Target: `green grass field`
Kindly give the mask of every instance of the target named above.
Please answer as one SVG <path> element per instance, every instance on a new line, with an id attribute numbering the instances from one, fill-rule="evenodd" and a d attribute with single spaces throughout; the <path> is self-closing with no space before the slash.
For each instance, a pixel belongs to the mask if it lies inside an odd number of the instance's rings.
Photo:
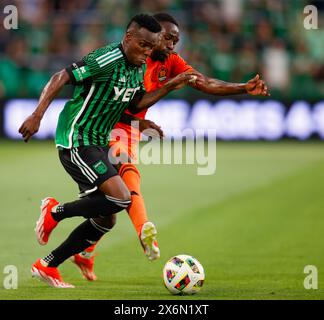
<path id="1" fill-rule="evenodd" d="M 37 258 L 45 255 L 57 246 L 82 219 L 74 218 L 62 222 L 53 233 L 48 245 L 43 247 L 37 244 L 33 229 L 39 214 L 40 199 L 49 195 L 54 196 L 62 202 L 75 200 L 77 191 L 76 186 L 60 165 L 53 143 L 38 143 L 33 141 L 29 144 L 1 141 L 0 147 L 1 205 L 0 242 L 0 299 L 181 299 L 324 299 L 324 257 L 323 253 L 324 209 L 324 145 L 319 143 L 217 143 L 217 170 L 214 176 L 196 176 L 196 165 L 139 165 L 142 175 L 142 189 L 147 205 L 149 216 L 157 225 L 161 259 L 150 263 L 143 254 L 132 225 L 125 212 L 119 213 L 117 226 L 98 244 L 95 270 L 99 279 L 92 283 L 83 280 L 75 266 L 67 260 L 60 268 L 64 280 L 75 285 L 76 289 L 62 290 L 51 288 L 31 278 L 30 266 Z M 181 253 L 194 255 L 205 267 L 206 279 L 203 289 L 195 296 L 171 296 L 162 284 L 162 267 L 171 256 Z M 318 270 L 318 290 L 305 290 L 303 283 L 306 276 L 303 272 L 305 265 L 315 265 Z M 15 265 L 18 270 L 18 289 L 4 289 L 2 285 L 6 275 L 2 272 L 7 265 Z"/>

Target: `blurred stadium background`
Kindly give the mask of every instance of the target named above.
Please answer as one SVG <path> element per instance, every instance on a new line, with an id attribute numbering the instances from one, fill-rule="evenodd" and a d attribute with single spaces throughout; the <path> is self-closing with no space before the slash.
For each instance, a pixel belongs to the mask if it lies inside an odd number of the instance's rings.
<path id="1" fill-rule="evenodd" d="M 17 265 L 19 272 L 19 290 L 0 289 L 0 299 L 172 299 L 163 287 L 160 276 L 164 262 L 174 254 L 186 253 L 195 255 L 206 268 L 206 285 L 196 299 L 324 299 L 324 283 L 319 273 L 318 290 L 304 290 L 305 265 L 314 264 L 324 274 L 322 243 L 324 196 L 324 149 L 324 5 L 323 1 L 281 0 L 68 0 L 2 0 L 0 6 L 3 19 L 3 7 L 14 4 L 18 9 L 18 30 L 6 30 L 0 22 L 0 164 L 2 212 L 0 238 L 0 270 L 9 264 Z M 126 215 L 119 215 L 119 222 L 107 240 L 100 243 L 97 270 L 100 280 L 95 284 L 84 283 L 70 263 L 62 266 L 64 278 L 79 287 L 73 293 L 52 291 L 30 279 L 29 268 L 36 258 L 46 254 L 49 248 L 38 247 L 33 234 L 34 222 L 37 218 L 39 199 L 52 194 L 62 201 L 74 200 L 76 187 L 60 166 L 52 140 L 56 125 L 56 119 L 65 99 L 71 95 L 71 88 L 67 86 L 48 111 L 37 137 L 46 141 L 32 141 L 26 145 L 22 143 L 17 131 L 22 121 L 32 112 L 42 89 L 52 74 L 80 58 L 93 49 L 121 39 L 128 20 L 138 12 L 170 12 L 180 23 L 181 40 L 176 49 L 193 67 L 209 76 L 232 82 L 244 82 L 258 73 L 266 80 L 271 93 L 271 98 L 255 98 L 245 96 L 211 97 L 189 88 L 173 93 L 150 110 L 148 117 L 161 125 L 169 137 L 177 138 L 178 128 L 216 129 L 218 140 L 233 140 L 237 142 L 217 142 L 217 173 L 211 176 L 197 176 L 194 167 L 185 165 L 141 166 L 143 191 L 151 219 L 157 224 L 162 255 L 159 262 L 149 265 L 140 251 L 138 242 Z M 306 30 L 303 25 L 305 5 L 314 4 L 319 12 L 318 30 Z M 50 249 L 61 242 L 76 224 L 76 219 L 64 223 L 50 245 Z"/>
<path id="2" fill-rule="evenodd" d="M 13 4 L 17 6 L 19 14 L 19 29 L 9 31 L 0 26 L 0 46 L 1 62 L 0 69 L 1 89 L 0 94 L 1 98 L 37 97 L 44 84 L 52 73 L 78 59 L 93 49 L 111 42 L 119 41 L 123 34 L 126 22 L 137 12 L 152 12 L 167 11 L 174 15 L 179 21 L 181 28 L 181 41 L 177 48 L 180 54 L 199 70 L 213 77 L 233 82 L 247 80 L 258 71 L 264 76 L 272 90 L 272 98 L 307 99 L 319 99 L 323 96 L 324 70 L 323 54 L 324 48 L 324 32 L 322 27 L 314 33 L 303 28 L 303 8 L 308 4 L 317 5 L 320 15 L 319 25 L 323 24 L 322 12 L 324 5 L 322 1 L 239 0 L 216 0 L 212 1 L 198 0 L 159 0 L 155 1 L 135 0 L 72 0 L 68 1 L 60 0 L 47 1 L 43 0 L 13 1 L 2 0 L 0 5 Z"/>
<path id="3" fill-rule="evenodd" d="M 181 101 L 177 100 L 165 107 L 167 111 L 152 115 L 153 120 L 158 120 L 168 130 L 169 126 L 162 114 L 168 114 L 169 109 L 176 110 L 172 127 L 217 127 L 220 139 L 277 139 L 287 136 L 303 140 L 315 136 L 324 138 L 324 106 L 322 102 L 324 87 L 324 27 L 311 31 L 304 28 L 304 7 L 309 4 L 315 5 L 319 13 L 319 26 L 323 25 L 324 1 L 239 0 L 215 1 L 178 0 L 138 1 L 89 0 L 53 1 L 30 0 L 26 1 L 1 1 L 3 7 L 7 4 L 17 5 L 19 16 L 19 28 L 15 30 L 7 30 L 0 23 L 0 86 L 1 134 L 17 139 L 16 128 L 11 122 L 20 122 L 30 111 L 24 102 L 17 105 L 17 98 L 37 98 L 46 82 L 53 73 L 79 59 L 93 49 L 110 42 L 119 41 L 123 34 L 126 22 L 137 12 L 154 12 L 167 11 L 174 15 L 179 21 L 181 28 L 181 40 L 176 50 L 191 64 L 200 71 L 209 76 L 232 82 L 244 82 L 259 72 L 267 82 L 273 96 L 264 104 L 260 99 L 258 104 L 247 97 L 226 100 L 219 104 L 214 104 L 216 99 L 191 89 L 185 89 L 174 93 L 167 98 L 186 99 Z M 60 109 L 52 110 L 54 120 L 45 126 L 51 128 L 41 136 L 52 137 L 55 129 L 55 119 Z M 70 96 L 72 88 L 68 86 L 61 95 L 61 99 Z M 190 110 L 194 110 L 199 109 L 199 119 L 194 113 L 190 118 Z M 251 101 L 243 103 L 242 98 Z"/>
<path id="4" fill-rule="evenodd" d="M 163 113 L 167 115 L 169 109 L 176 110 L 174 123 L 168 125 L 161 114 L 151 116 L 155 121 L 158 117 L 166 130 L 185 126 L 217 128 L 220 139 L 277 139 L 287 136 L 303 140 L 315 136 L 324 139 L 324 106 L 322 102 L 324 87 L 324 40 L 323 15 L 324 5 L 323 1 L 241 0 L 208 1 L 200 0 L 159 0 L 155 1 L 135 0 L 87 0 L 77 1 L 45 0 L 11 1 L 3 0 L 0 5 L 13 4 L 17 6 L 19 15 L 19 26 L 17 30 L 7 30 L 0 23 L 0 134 L 17 139 L 16 127 L 11 122 L 20 122 L 30 112 L 30 108 L 20 101 L 11 99 L 37 98 L 46 82 L 53 73 L 79 59 L 93 49 L 110 42 L 119 41 L 123 34 L 126 22 L 137 12 L 171 12 L 178 20 L 181 28 L 181 40 L 176 50 L 194 67 L 209 76 L 232 82 L 244 82 L 259 72 L 271 88 L 271 99 L 265 104 L 253 101 L 242 103 L 243 97 L 223 101 L 219 104 L 212 104 L 217 100 L 212 97 L 200 94 L 196 90 L 185 89 L 172 94 L 168 98 L 185 99 L 185 103 L 176 101 Z M 319 30 L 305 30 L 303 23 L 305 16 L 302 9 L 309 4 L 315 5 L 319 13 Z M 39 137 L 51 137 L 55 128 L 55 120 L 54 125 Z M 60 97 L 65 98 L 71 95 L 72 87 L 67 87 Z M 189 115 L 196 106 L 200 112 L 199 120 L 194 113 L 193 121 Z M 59 110 L 53 111 L 55 119 Z M 211 103 L 198 103 L 207 100 Z"/>

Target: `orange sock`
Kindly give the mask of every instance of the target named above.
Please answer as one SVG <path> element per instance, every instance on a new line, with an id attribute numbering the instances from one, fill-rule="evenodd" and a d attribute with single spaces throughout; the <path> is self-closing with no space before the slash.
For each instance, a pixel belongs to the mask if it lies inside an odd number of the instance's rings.
<path id="1" fill-rule="evenodd" d="M 141 194 L 140 189 L 140 174 L 138 170 L 135 165 L 128 163 L 121 165 L 119 173 L 128 188 L 131 193 L 132 202 L 130 206 L 128 207 L 127 211 L 132 222 L 139 236 L 143 224 L 148 221 L 144 200 Z"/>

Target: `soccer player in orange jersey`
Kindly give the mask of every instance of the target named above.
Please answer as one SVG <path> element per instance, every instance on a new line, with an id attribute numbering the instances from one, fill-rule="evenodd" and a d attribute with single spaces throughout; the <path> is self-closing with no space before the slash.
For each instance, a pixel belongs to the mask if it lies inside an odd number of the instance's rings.
<path id="1" fill-rule="evenodd" d="M 145 89 L 149 92 L 161 87 L 170 79 L 181 73 L 194 71 L 199 77 L 190 85 L 196 89 L 214 95 L 221 95 L 246 94 L 269 96 L 268 90 L 263 80 L 260 79 L 258 75 L 246 83 L 230 83 L 207 77 L 198 72 L 178 55 L 174 50 L 175 45 L 179 42 L 179 27 L 177 22 L 173 17 L 166 13 L 161 13 L 153 15 L 162 27 L 160 45 L 153 50 L 151 57 L 147 58 L 147 70 L 145 74 L 144 81 Z M 112 133 L 110 145 L 115 155 L 125 154 L 129 160 L 119 166 L 119 173 L 131 193 L 132 203 L 127 209 L 130 218 L 136 230 L 145 253 L 149 260 L 155 260 L 160 256 L 160 252 L 156 238 L 157 231 L 154 224 L 148 221 L 147 213 L 143 197 L 140 190 L 140 174 L 136 166 L 130 161 L 137 159 L 136 149 L 140 139 L 140 132 L 142 129 L 151 128 L 156 129 L 160 136 L 164 135 L 162 131 L 156 124 L 148 120 L 144 121 L 147 109 L 134 115 L 128 110 L 127 110 L 115 127 L 117 134 Z M 93 251 L 96 245 L 92 245 L 91 247 L 73 257 L 74 261 L 88 280 L 92 280 L 96 279 L 93 269 L 94 263 Z M 130 122 L 134 120 L 140 120 L 139 127 L 140 131 L 132 128 Z M 120 137 L 121 132 L 123 132 L 124 137 Z"/>

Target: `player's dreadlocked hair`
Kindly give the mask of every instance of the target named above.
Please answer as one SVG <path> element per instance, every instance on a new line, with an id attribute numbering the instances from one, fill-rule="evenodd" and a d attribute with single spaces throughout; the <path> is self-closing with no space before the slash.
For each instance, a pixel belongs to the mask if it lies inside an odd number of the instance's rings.
<path id="1" fill-rule="evenodd" d="M 178 28 L 179 26 L 179 25 L 177 21 L 175 20 L 176 19 L 169 14 L 167 13 L 156 13 L 158 14 L 154 14 L 153 17 L 159 22 L 169 22 L 177 26 Z"/>
<path id="2" fill-rule="evenodd" d="M 152 16 L 147 14 L 140 14 L 136 15 L 131 19 L 126 28 L 127 31 L 128 29 L 133 22 L 137 23 L 139 26 L 144 28 L 154 33 L 157 33 L 161 31 L 161 27 L 157 20 Z"/>

